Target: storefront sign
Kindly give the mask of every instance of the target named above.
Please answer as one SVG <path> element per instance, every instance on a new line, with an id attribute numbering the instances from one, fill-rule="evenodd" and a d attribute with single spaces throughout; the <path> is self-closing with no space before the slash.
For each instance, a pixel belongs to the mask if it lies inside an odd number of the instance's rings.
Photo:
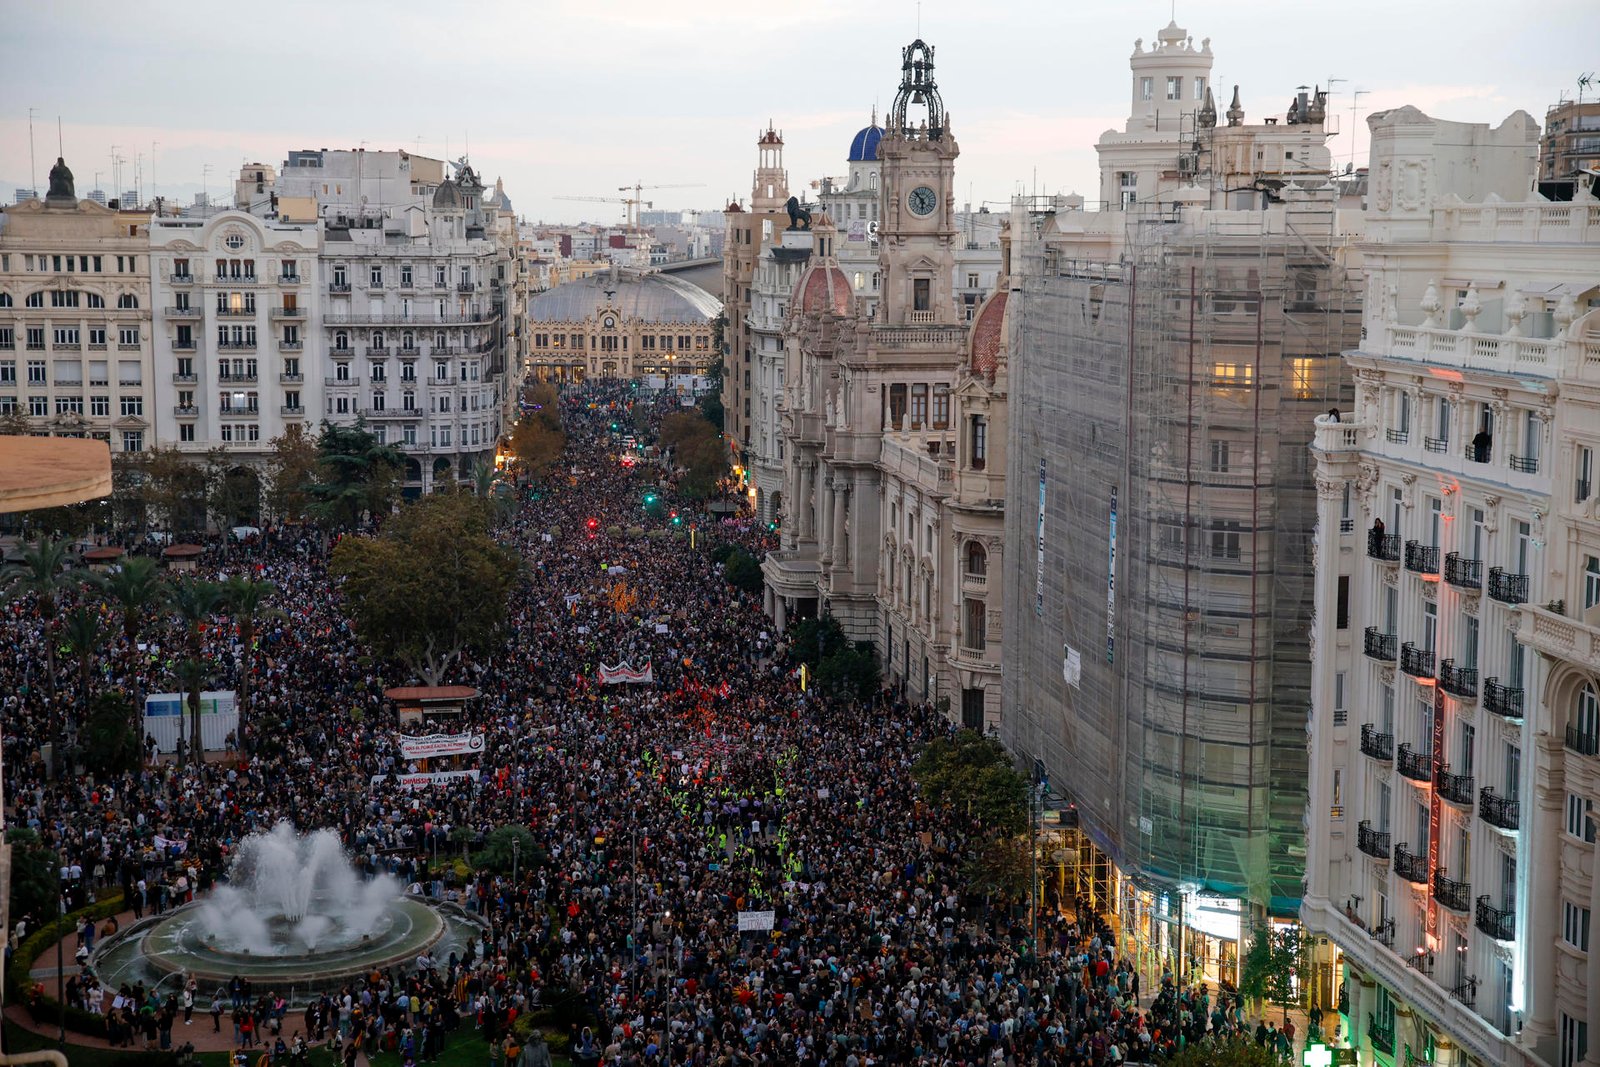
<path id="1" fill-rule="evenodd" d="M 467 733 L 457 734 L 437 734 L 424 736 L 399 738 L 402 757 L 408 760 L 423 759 L 445 756 L 482 753 L 485 742 L 484 735 Z"/>

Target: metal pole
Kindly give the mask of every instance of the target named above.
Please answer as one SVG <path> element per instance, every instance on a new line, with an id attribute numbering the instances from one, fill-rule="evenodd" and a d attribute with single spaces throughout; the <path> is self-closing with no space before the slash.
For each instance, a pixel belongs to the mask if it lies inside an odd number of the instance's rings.
<path id="1" fill-rule="evenodd" d="M 513 838 L 513 852 L 514 856 L 513 873 L 513 883 L 516 884 L 519 880 L 520 840 L 517 838 Z"/>
<path id="2" fill-rule="evenodd" d="M 637 894 L 638 884 L 637 849 L 637 825 L 630 829 L 632 842 L 631 891 L 631 912 L 630 941 L 632 948 L 632 962 L 630 984 L 630 991 L 636 995 L 637 989 L 638 933 L 638 903 Z"/>
<path id="3" fill-rule="evenodd" d="M 57 1045 L 64 1053 L 65 1039 L 65 1026 L 64 967 L 63 950 L 64 934 L 57 942 L 57 975 L 58 989 L 57 994 L 58 1028 Z M 64 878 L 59 886 L 58 901 L 60 915 L 63 919 L 67 915 L 66 884 Z"/>
<path id="4" fill-rule="evenodd" d="M 1030 809 L 1030 851 L 1031 869 L 1030 892 L 1031 934 L 1033 945 L 1037 946 L 1038 876 L 1037 862 L 1038 848 L 1037 826 L 1042 819 L 1042 798 L 1037 785 L 1033 792 L 1033 804 Z M 1033 808 L 1037 808 L 1039 813 L 1036 817 Z"/>

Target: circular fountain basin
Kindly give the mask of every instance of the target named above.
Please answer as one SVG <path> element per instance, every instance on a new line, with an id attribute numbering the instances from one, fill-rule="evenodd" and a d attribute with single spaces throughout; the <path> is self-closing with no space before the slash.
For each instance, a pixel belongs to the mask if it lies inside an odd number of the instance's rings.
<path id="1" fill-rule="evenodd" d="M 352 938 L 333 928 L 309 947 L 295 938 L 294 924 L 281 920 L 270 923 L 273 953 L 265 954 L 220 947 L 211 940 L 197 914 L 202 902 L 187 905 L 167 915 L 143 921 L 106 941 L 94 951 L 90 964 L 102 982 L 114 988 L 124 983 L 176 990 L 191 977 L 196 979 L 203 997 L 236 975 L 251 982 L 256 995 L 274 991 L 295 1004 L 305 1003 L 324 991 L 336 991 L 349 981 L 388 967 L 408 967 L 427 948 L 443 959 L 452 951 L 460 955 L 483 928 L 478 918 L 453 905 L 436 905 L 412 896 L 393 899 L 367 933 Z"/>

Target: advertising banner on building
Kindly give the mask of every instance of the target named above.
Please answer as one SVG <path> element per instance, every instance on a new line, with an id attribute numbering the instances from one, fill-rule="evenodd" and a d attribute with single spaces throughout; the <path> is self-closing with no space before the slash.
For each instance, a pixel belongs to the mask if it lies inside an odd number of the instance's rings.
<path id="1" fill-rule="evenodd" d="M 485 740 L 483 735 L 467 733 L 455 734 L 440 734 L 399 738 L 402 757 L 408 760 L 457 755 L 478 754 L 483 751 Z"/>
<path id="2" fill-rule="evenodd" d="M 154 738 L 159 753 L 174 753 L 181 737 L 187 742 L 190 736 L 190 723 L 185 693 L 159 693 L 146 696 L 143 725 L 145 735 Z M 229 691 L 202 691 L 200 702 L 201 743 L 205 751 L 219 751 L 226 748 L 228 735 L 237 733 L 238 715 L 235 692 Z"/>

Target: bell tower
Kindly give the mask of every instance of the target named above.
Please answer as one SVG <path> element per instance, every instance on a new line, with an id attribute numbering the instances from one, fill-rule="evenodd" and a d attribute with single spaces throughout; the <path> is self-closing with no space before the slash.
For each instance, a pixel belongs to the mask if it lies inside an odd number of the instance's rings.
<path id="1" fill-rule="evenodd" d="M 755 212 L 775 212 L 782 211 L 789 196 L 786 171 L 783 165 L 783 141 L 780 132 L 776 131 L 769 121 L 769 126 L 758 139 L 758 166 L 753 178 L 751 210 Z"/>
<path id="2" fill-rule="evenodd" d="M 879 237 L 879 267 L 883 285 L 877 321 L 901 325 L 957 322 L 952 293 L 955 243 L 958 237 L 954 214 L 954 161 L 960 153 L 934 77 L 934 49 L 919 39 L 902 50 L 902 78 L 878 149 L 882 167 Z"/>

